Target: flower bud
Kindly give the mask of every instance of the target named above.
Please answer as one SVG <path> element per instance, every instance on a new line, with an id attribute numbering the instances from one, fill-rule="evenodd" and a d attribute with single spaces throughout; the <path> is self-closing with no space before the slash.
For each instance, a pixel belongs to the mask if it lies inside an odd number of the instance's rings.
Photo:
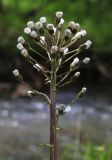
<path id="1" fill-rule="evenodd" d="M 84 95 L 85 94 L 87 90 L 86 86 L 85 88 L 84 86 L 81 91 Z"/>
<path id="2" fill-rule="evenodd" d="M 37 96 L 37 92 L 35 91 L 28 91 L 27 93 L 29 97 L 33 97 Z"/>
<path id="3" fill-rule="evenodd" d="M 93 43 L 89 40 L 85 43 L 86 49 L 90 48 L 90 47 L 92 44 Z"/>
<path id="4" fill-rule="evenodd" d="M 49 30 L 53 30 L 54 26 L 53 24 L 47 24 L 46 28 Z"/>
<path id="5" fill-rule="evenodd" d="M 65 37 L 69 37 L 69 39 L 72 35 L 72 31 L 71 33 L 70 29 L 66 29 L 65 32 Z"/>
<path id="6" fill-rule="evenodd" d="M 87 33 L 85 30 L 81 30 L 81 36 L 85 36 Z"/>
<path id="7" fill-rule="evenodd" d="M 13 69 L 13 74 L 15 77 L 19 76 L 19 72 L 16 68 L 14 71 Z"/>
<path id="8" fill-rule="evenodd" d="M 36 24 L 35 22 L 35 27 L 38 31 L 39 30 L 43 28 L 43 24 L 41 22 L 37 22 Z"/>
<path id="9" fill-rule="evenodd" d="M 36 31 L 32 31 L 30 34 L 32 38 L 37 38 L 37 35 Z"/>
<path id="10" fill-rule="evenodd" d="M 29 21 L 28 23 L 27 21 L 27 25 L 29 28 L 33 28 L 34 26 L 34 22 L 33 21 Z"/>
<path id="11" fill-rule="evenodd" d="M 24 50 L 24 46 L 20 43 L 17 44 L 17 49 L 21 51 L 23 48 Z"/>
<path id="12" fill-rule="evenodd" d="M 23 49 L 21 52 L 21 53 L 25 58 L 28 54 L 28 53 L 27 49 Z"/>
<path id="13" fill-rule="evenodd" d="M 21 36 L 17 38 L 19 39 L 17 41 L 22 44 L 26 43 L 25 42 L 25 39 Z"/>
<path id="14" fill-rule="evenodd" d="M 77 98 L 80 98 L 86 93 L 87 89 L 86 87 L 83 87 L 81 91 L 78 93 Z"/>
<path id="15" fill-rule="evenodd" d="M 75 74 L 75 78 L 76 76 L 77 78 L 80 76 L 80 72 L 76 72 Z"/>
<path id="16" fill-rule="evenodd" d="M 75 58 L 71 64 L 70 66 L 72 67 L 76 66 L 79 62 L 79 58 Z"/>
<path id="17" fill-rule="evenodd" d="M 59 19 L 63 16 L 63 12 L 61 11 L 57 11 L 56 13 L 56 17 Z"/>
<path id="18" fill-rule="evenodd" d="M 84 64 L 88 64 L 90 62 L 90 58 L 86 57 L 83 61 Z"/>
<path id="19" fill-rule="evenodd" d="M 71 31 L 74 31 L 75 29 L 75 33 L 77 29 L 81 28 L 80 27 L 80 25 L 79 24 L 74 22 L 75 21 L 71 21 L 70 23 L 69 21 L 69 29 L 70 27 Z"/>
<path id="20" fill-rule="evenodd" d="M 82 31 L 76 33 L 76 35 L 72 38 L 72 42 L 73 41 L 82 37 L 86 35 L 88 33 L 84 30 L 80 30 Z"/>
<path id="21" fill-rule="evenodd" d="M 27 26 L 24 30 L 24 33 L 29 34 L 31 33 L 31 29 L 28 27 Z"/>
<path id="22" fill-rule="evenodd" d="M 44 24 L 46 23 L 46 18 L 45 17 L 41 17 L 40 20 L 41 23 Z"/>

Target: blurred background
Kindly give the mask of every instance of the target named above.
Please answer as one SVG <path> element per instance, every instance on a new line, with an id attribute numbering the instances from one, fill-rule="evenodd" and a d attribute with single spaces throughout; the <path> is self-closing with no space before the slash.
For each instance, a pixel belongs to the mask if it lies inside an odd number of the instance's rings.
<path id="1" fill-rule="evenodd" d="M 46 149 L 42 149 L 38 147 L 38 144 L 42 142 L 48 142 L 49 138 L 49 119 L 48 110 L 45 104 L 41 102 L 41 99 L 29 99 L 26 94 L 27 91 L 31 86 L 41 91 L 48 93 L 48 89 L 44 84 L 44 80 L 42 76 L 36 72 L 32 68 L 19 53 L 16 47 L 18 36 L 22 35 L 27 22 L 31 20 L 38 21 L 40 17 L 45 16 L 50 23 L 54 23 L 54 16 L 56 11 L 63 11 L 64 13 L 65 27 L 68 22 L 73 20 L 81 25 L 81 27 L 87 31 L 87 38 L 93 42 L 92 48 L 88 52 L 83 54 L 91 57 L 91 63 L 83 68 L 82 70 L 81 76 L 77 82 L 68 87 L 60 91 L 57 97 L 57 103 L 63 103 L 67 104 L 78 92 L 85 85 L 88 89 L 88 93 L 78 102 L 72 107 L 72 111 L 61 120 L 63 130 L 59 133 L 60 151 L 68 145 L 73 143 L 73 147 L 77 139 L 80 145 L 86 144 L 89 142 L 93 144 L 104 145 L 110 144 L 112 140 L 112 126 L 111 122 L 112 118 L 112 45 L 112 36 L 111 32 L 112 24 L 112 0 L 59 0 L 55 1 L 49 0 L 0 0 L 0 136 L 0 159 L 5 160 L 12 160 L 16 158 L 18 160 L 34 160 L 38 158 L 41 160 L 43 157 L 43 151 L 47 155 Z M 11 73 L 14 68 L 18 68 L 22 74 L 27 84 L 26 86 L 18 83 Z M 39 61 L 43 64 L 45 62 Z"/>

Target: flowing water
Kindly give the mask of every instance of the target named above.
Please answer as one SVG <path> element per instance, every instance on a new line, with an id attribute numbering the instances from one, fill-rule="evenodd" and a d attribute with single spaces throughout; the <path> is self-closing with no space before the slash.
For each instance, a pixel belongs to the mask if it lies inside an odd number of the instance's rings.
<path id="1" fill-rule="evenodd" d="M 47 147 L 42 149 L 38 144 L 49 143 L 49 110 L 48 106 L 40 101 L 35 99 L 33 100 L 23 98 L 25 99 L 0 99 L 0 160 L 29 160 L 42 159 L 43 152 L 47 157 L 47 151 L 48 151 Z M 72 107 L 71 111 L 63 117 L 61 117 L 59 125 L 61 127 L 58 134 L 58 142 L 60 149 L 67 144 L 71 143 L 75 143 L 76 139 L 80 139 L 80 143 L 85 143 L 88 141 L 95 143 L 101 143 L 99 144 L 107 143 L 112 141 L 112 105 L 109 98 L 108 100 L 97 96 L 92 98 L 88 95 L 80 101 L 75 103 Z M 63 100 L 66 105 L 73 97 L 72 93 L 66 92 L 66 93 L 58 95 L 57 101 L 59 105 Z"/>

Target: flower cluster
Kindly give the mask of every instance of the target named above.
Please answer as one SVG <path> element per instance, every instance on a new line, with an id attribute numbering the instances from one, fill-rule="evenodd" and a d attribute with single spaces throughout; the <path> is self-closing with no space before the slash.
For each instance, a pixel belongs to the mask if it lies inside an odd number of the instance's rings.
<path id="1" fill-rule="evenodd" d="M 56 83 L 57 81 L 56 87 L 59 88 L 69 83 L 80 76 L 80 71 L 78 70 L 81 64 L 87 64 L 91 61 L 89 57 L 84 57 L 81 61 L 79 55 L 84 50 L 85 50 L 89 49 L 92 43 L 89 39 L 85 42 L 81 44 L 80 43 L 81 38 L 86 37 L 87 33 L 83 28 L 82 30 L 80 26 L 77 22 L 71 21 L 69 23 L 65 30 L 63 31 L 64 20 L 63 17 L 63 12 L 58 10 L 55 14 L 55 24 L 48 23 L 46 17 L 41 17 L 38 22 L 31 21 L 27 22 L 25 29 L 24 27 L 24 32 L 28 37 L 30 39 L 39 46 L 43 50 L 45 54 L 43 55 L 33 48 L 31 46 L 28 42 L 24 37 L 20 36 L 17 41 L 17 47 L 21 54 L 22 55 L 31 63 L 34 68 L 43 73 L 46 78 L 46 84 L 51 82 L 51 77 L 49 76 L 49 72 L 50 74 L 52 69 L 51 67 L 50 70 L 46 68 L 38 62 L 30 55 L 30 51 L 32 51 L 42 58 L 46 60 L 47 63 L 51 64 L 53 63 L 55 59 L 56 65 L 56 79 L 57 77 Z M 58 72 L 68 61 L 69 65 L 69 70 L 66 72 L 60 75 Z M 77 96 L 80 97 L 86 92 L 86 88 L 82 88 L 81 92 Z M 14 69 L 13 73 L 17 78 L 19 75 L 19 71 Z M 37 92 L 28 92 L 28 95 L 35 95 L 33 94 Z M 70 73 L 74 73 L 70 79 L 71 80 L 66 79 L 72 74 Z M 65 112 L 69 110 L 66 107 Z M 78 46 L 75 44 L 79 44 Z"/>
<path id="2" fill-rule="evenodd" d="M 65 55 L 70 55 L 71 51 L 70 48 L 71 46 L 75 45 L 76 41 L 77 41 L 86 35 L 87 33 L 86 31 L 82 29 L 80 31 L 80 25 L 77 23 L 73 21 L 69 22 L 68 26 L 65 30 L 64 32 L 64 36 L 62 37 L 61 33 L 63 33 L 62 28 L 64 23 L 64 19 L 62 18 L 63 14 L 62 10 L 55 13 L 56 19 L 56 23 L 55 25 L 47 22 L 47 20 L 45 17 L 41 17 L 38 22 L 34 23 L 36 22 L 31 21 L 27 22 L 27 25 L 25 29 L 24 28 L 24 33 L 28 35 L 29 37 L 33 38 L 35 42 L 43 48 L 47 54 L 50 60 L 56 56 L 60 57 L 60 55 L 63 61 L 64 54 Z M 25 40 L 21 35 L 18 39 L 18 42 L 17 47 L 20 51 L 23 56 L 26 57 L 28 54 L 28 46 L 25 44 L 27 44 Z M 88 41 L 84 43 L 84 44 L 79 46 L 79 48 L 82 46 L 86 49 L 89 49 L 92 43 L 89 39 Z M 48 43 L 46 35 L 47 31 L 51 35 L 50 38 L 50 43 Z M 73 61 L 72 66 L 75 64 L 75 61 Z M 79 50 L 77 47 L 77 51 Z M 74 53 L 75 53 L 75 49 L 74 52 L 72 51 Z"/>

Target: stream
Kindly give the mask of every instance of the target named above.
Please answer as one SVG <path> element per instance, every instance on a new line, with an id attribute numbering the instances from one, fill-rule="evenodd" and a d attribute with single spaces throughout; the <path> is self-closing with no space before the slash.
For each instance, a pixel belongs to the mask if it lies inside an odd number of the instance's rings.
<path id="1" fill-rule="evenodd" d="M 12 99 L 14 98 L 7 99 L 1 98 L 0 101 L 0 160 L 36 160 L 37 158 L 41 160 L 43 156 L 43 152 L 47 156 L 48 148 L 41 148 L 39 144 L 49 143 L 49 107 L 44 103 L 37 99 L 32 100 L 27 98 L 18 98 Z M 58 143 L 60 147 L 60 150 L 68 144 L 73 143 L 80 137 L 80 143 L 84 143 L 88 142 L 100 144 L 109 143 L 112 141 L 112 107 L 111 98 L 105 98 L 101 96 L 95 96 L 87 95 L 78 102 L 77 102 L 71 106 L 72 108 L 70 112 L 61 117 L 59 123 L 60 129 L 58 132 Z M 66 104 L 73 98 L 73 93 L 67 92 L 58 94 L 57 105 L 63 102 Z"/>

